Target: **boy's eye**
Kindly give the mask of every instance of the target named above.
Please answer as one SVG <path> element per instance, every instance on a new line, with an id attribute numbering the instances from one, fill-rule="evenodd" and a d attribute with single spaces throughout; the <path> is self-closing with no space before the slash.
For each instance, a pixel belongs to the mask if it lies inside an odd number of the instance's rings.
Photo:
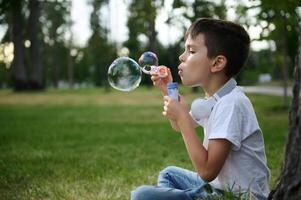
<path id="1" fill-rule="evenodd" d="M 190 54 L 194 54 L 195 52 L 195 51 L 189 48 L 186 48 L 185 51 Z"/>

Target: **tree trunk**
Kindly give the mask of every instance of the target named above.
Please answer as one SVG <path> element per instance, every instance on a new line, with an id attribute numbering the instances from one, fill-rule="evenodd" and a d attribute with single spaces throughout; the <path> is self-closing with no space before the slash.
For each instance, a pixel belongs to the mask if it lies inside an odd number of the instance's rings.
<path id="1" fill-rule="evenodd" d="M 29 2 L 29 6 L 30 12 L 28 29 L 30 42 L 31 42 L 30 51 L 30 60 L 32 68 L 31 69 L 31 77 L 30 81 L 31 89 L 36 90 L 44 89 L 43 88 L 43 74 L 42 61 L 42 57 L 40 43 L 38 37 L 38 31 L 40 12 L 40 2 L 37 0 L 30 0 Z"/>
<path id="2" fill-rule="evenodd" d="M 67 24 L 68 26 L 68 30 L 70 34 L 70 37 L 68 43 L 69 50 L 68 57 L 68 81 L 69 87 L 71 90 L 74 86 L 74 58 L 72 54 L 73 42 L 72 24 L 73 23 L 71 17 L 71 13 L 69 13 L 68 18 Z M 69 2 L 69 6 L 71 9 L 72 5 L 72 1 Z"/>
<path id="3" fill-rule="evenodd" d="M 285 199 L 294 200 L 301 199 L 301 144 L 301 137 L 300 116 L 301 112 L 300 101 L 300 97 L 301 65 L 301 32 L 299 32 L 299 50 L 296 59 L 295 70 L 294 74 L 293 97 L 291 108 L 289 115 L 289 132 L 287 140 L 284 161 L 284 163 L 282 167 L 282 171 L 279 178 L 279 182 L 274 193 L 270 195 L 274 200 L 287 200 Z"/>
<path id="4" fill-rule="evenodd" d="M 149 21 L 150 24 L 148 32 L 149 32 L 148 37 L 148 45 L 149 51 L 156 53 L 157 53 L 156 38 L 157 34 L 155 28 L 155 18 L 152 18 L 151 21 Z M 148 88 L 152 87 L 152 83 L 151 79 L 147 78 L 145 82 L 146 82 Z"/>
<path id="5" fill-rule="evenodd" d="M 14 89 L 17 91 L 23 90 L 27 90 L 28 88 L 28 81 L 26 73 L 26 71 L 24 63 L 24 50 L 23 29 L 23 24 L 22 20 L 23 18 L 21 12 L 21 3 L 20 1 L 16 1 L 16 3 L 13 7 L 12 12 L 12 38 L 14 46 L 14 58 L 12 64 L 12 71 L 14 82 Z"/>
<path id="6" fill-rule="evenodd" d="M 58 61 L 59 57 L 57 55 L 57 50 L 58 50 L 56 46 L 55 45 L 57 44 L 53 45 L 52 56 L 50 58 L 51 67 L 52 71 L 52 83 L 54 88 L 58 88 L 59 80 L 60 69 L 59 66 L 60 66 Z"/>
<path id="7" fill-rule="evenodd" d="M 289 105 L 288 94 L 287 89 L 288 91 L 288 78 L 289 64 L 290 64 L 289 60 L 288 49 L 287 50 L 288 46 L 287 40 L 288 40 L 286 36 L 284 36 L 283 41 L 283 74 L 283 101 L 284 107 L 288 107 Z"/>
<path id="8" fill-rule="evenodd" d="M 74 86 L 74 61 L 72 55 L 71 56 L 69 52 L 68 57 L 68 81 L 69 87 L 71 90 Z"/>
<path id="9" fill-rule="evenodd" d="M 155 29 L 155 19 L 153 19 L 150 21 L 149 38 L 149 50 L 155 53 L 156 53 L 156 39 L 157 33 Z"/>

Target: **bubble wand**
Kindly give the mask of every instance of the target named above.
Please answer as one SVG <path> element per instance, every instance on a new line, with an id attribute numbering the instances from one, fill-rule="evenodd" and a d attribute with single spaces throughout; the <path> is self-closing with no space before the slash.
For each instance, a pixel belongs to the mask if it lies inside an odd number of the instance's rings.
<path id="1" fill-rule="evenodd" d="M 149 52 L 144 52 L 140 57 L 138 61 L 139 65 L 140 64 L 142 72 L 143 72 L 146 74 L 150 75 L 152 72 L 158 74 L 159 77 L 163 78 L 167 76 L 168 76 L 168 71 L 167 67 L 163 66 L 158 66 L 158 59 L 155 53 L 148 51 Z"/>

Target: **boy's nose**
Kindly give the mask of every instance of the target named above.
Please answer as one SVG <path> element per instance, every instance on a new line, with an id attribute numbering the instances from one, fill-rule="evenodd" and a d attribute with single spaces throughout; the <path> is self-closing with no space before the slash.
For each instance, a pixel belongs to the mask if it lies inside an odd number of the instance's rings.
<path id="1" fill-rule="evenodd" d="M 184 62 L 184 53 L 183 53 L 179 56 L 179 60 L 182 62 Z"/>

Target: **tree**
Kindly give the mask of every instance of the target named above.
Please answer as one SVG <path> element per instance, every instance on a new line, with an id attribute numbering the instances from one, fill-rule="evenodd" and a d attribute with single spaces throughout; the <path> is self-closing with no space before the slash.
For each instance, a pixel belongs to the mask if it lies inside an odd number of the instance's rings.
<path id="1" fill-rule="evenodd" d="M 293 68 L 293 61 L 296 55 L 297 44 L 296 42 L 298 38 L 298 29 L 301 18 L 297 10 L 298 6 L 300 6 L 300 1 L 298 0 L 280 1 L 276 3 L 272 0 L 263 0 L 256 2 L 251 6 L 247 6 L 241 10 L 253 11 L 258 13 L 255 18 L 250 19 L 243 22 L 250 25 L 261 26 L 262 29 L 259 41 L 261 40 L 273 41 L 275 45 L 276 49 L 273 56 L 275 62 L 269 64 L 273 67 L 276 65 L 278 71 L 282 71 L 283 88 L 284 106 L 287 107 L 288 105 L 287 89 L 288 85 L 288 81 Z"/>
<path id="2" fill-rule="evenodd" d="M 30 50 L 31 75 L 30 80 L 30 88 L 34 90 L 39 90 L 44 88 L 43 81 L 43 72 L 42 57 L 40 41 L 39 35 L 40 31 L 39 32 L 40 23 L 39 25 L 40 9 L 40 1 L 36 0 L 30 0 L 29 3 L 30 17 L 29 15 L 28 29 L 29 39 L 31 43 Z"/>
<path id="3" fill-rule="evenodd" d="M 93 78 L 95 85 L 100 86 L 105 86 L 107 92 L 110 88 L 107 79 L 107 74 L 108 68 L 112 61 L 116 56 L 114 44 L 110 43 L 108 40 L 108 31 L 106 27 L 101 23 L 104 21 L 101 17 L 100 11 L 101 7 L 107 5 L 108 0 L 94 0 L 89 2 L 93 8 L 90 19 L 90 23 L 92 34 L 88 41 L 88 47 L 87 52 L 84 56 L 88 57 L 92 73 L 93 73 Z"/>
<path id="4" fill-rule="evenodd" d="M 43 89 L 42 57 L 40 41 L 41 37 L 39 37 L 41 32 L 39 27 L 40 6 L 41 2 L 37 0 L 21 1 L 9 1 L 5 0 L 1 2 L 1 13 L 2 17 L 1 24 L 7 24 L 8 30 L 4 38 L 5 41 L 8 42 L 12 41 L 14 45 L 14 58 L 11 67 L 12 76 L 13 82 L 13 86 L 16 91 L 22 90 Z M 29 53 L 30 57 L 28 60 L 27 53 L 27 49 L 24 48 L 24 41 L 27 41 L 28 36 L 30 43 L 30 51 Z M 27 29 L 28 32 L 26 32 L 25 25 L 28 24 Z M 28 66 L 29 63 L 31 67 Z M 29 12 L 29 18 L 28 15 Z"/>
<path id="5" fill-rule="evenodd" d="M 226 17 L 226 13 L 225 0 L 223 0 L 220 2 L 219 3 L 211 1 L 205 0 L 195 0 L 193 4 L 192 3 L 193 15 L 191 16 L 187 16 L 188 20 L 189 18 L 191 22 L 195 21 L 198 18 L 214 18 L 225 19 Z"/>
<path id="6" fill-rule="evenodd" d="M 136 0 L 132 0 L 129 6 L 129 11 L 130 15 L 127 22 L 127 26 L 129 30 L 129 39 L 125 42 L 125 46 L 130 50 L 130 56 L 137 60 L 142 53 L 142 52 L 146 50 L 151 51 L 156 53 L 157 49 L 157 33 L 155 29 L 155 22 L 157 14 L 157 9 L 162 5 L 162 1 L 156 0 L 148 0 L 144 1 Z"/>
<path id="7" fill-rule="evenodd" d="M 297 31 L 298 23 L 300 19 L 297 12 L 297 8 L 300 2 L 299 1 L 291 0 L 289 3 L 285 2 L 280 2 L 276 4 L 274 2 L 266 0 L 262 0 L 262 6 L 261 4 L 262 11 L 261 18 L 268 21 L 268 25 L 273 24 L 275 25 L 275 29 L 271 32 L 270 37 L 275 41 L 277 49 L 277 53 L 281 55 L 282 68 L 281 68 L 283 72 L 284 106 L 288 106 L 288 100 L 287 89 L 290 69 L 292 68 L 292 62 L 296 54 L 297 45 L 295 41 L 297 41 Z M 267 27 L 264 28 L 267 29 Z"/>
<path id="8" fill-rule="evenodd" d="M 275 200 L 281 200 L 285 199 L 296 200 L 301 199 L 301 145 L 301 128 L 300 124 L 301 110 L 300 104 L 301 76 L 301 30 L 299 33 L 299 50 L 296 59 L 294 77 L 293 94 L 293 98 L 290 112 L 289 117 L 289 130 L 288 139 L 287 139 L 285 156 L 281 174 L 279 178 L 279 182 L 274 193 L 270 196 Z"/>
<path id="9" fill-rule="evenodd" d="M 15 1 L 17 2 L 8 1 L 10 2 L 4 1 L 2 3 L 7 5 L 6 7 L 10 11 L 11 21 L 12 40 L 14 45 L 14 58 L 13 60 L 11 70 L 12 68 L 12 73 L 14 85 L 14 89 L 17 91 L 23 90 L 27 90 L 28 88 L 28 80 L 27 73 L 25 68 L 24 59 L 24 26 L 23 17 L 24 19 L 22 12 L 23 1 Z"/>
<path id="10" fill-rule="evenodd" d="M 43 68 L 43 66 L 50 66 L 52 70 L 54 86 L 57 86 L 61 71 L 66 73 L 63 67 L 64 62 L 67 63 L 67 55 L 64 59 L 63 55 L 67 54 L 65 43 L 66 16 L 70 14 L 69 1 L 56 1 L 52 2 L 35 0 L 17 1 L 2 0 L 0 4 L 1 5 L 0 16 L 0 23 L 8 25 L 8 33 L 4 37 L 7 42 L 13 41 L 14 45 L 14 59 L 12 63 L 11 72 L 15 90 L 29 90 L 44 89 L 44 84 L 47 80 L 47 76 L 43 76 L 47 73 L 47 68 Z M 29 40 L 30 42 L 29 55 L 27 52 L 28 49 L 24 49 L 24 42 Z M 27 33 L 24 25 L 24 24 L 27 25 Z M 42 55 L 42 46 L 44 51 Z M 8 37 L 7 35 L 12 35 Z"/>
<path id="11" fill-rule="evenodd" d="M 41 7 L 43 11 L 41 18 L 43 35 L 45 44 L 44 53 L 45 57 L 44 64 L 48 67 L 46 72 L 47 76 L 51 77 L 51 82 L 54 87 L 58 87 L 59 80 L 63 79 L 67 80 L 67 71 L 69 50 L 65 41 L 65 33 L 68 32 L 68 17 L 70 14 L 70 2 L 65 0 L 63 1 L 44 1 Z"/>
<path id="12" fill-rule="evenodd" d="M 67 18 L 67 23 L 68 31 L 70 35 L 68 42 L 67 41 L 68 45 L 69 52 L 67 56 L 68 56 L 68 78 L 69 88 L 73 88 L 74 84 L 74 56 L 77 56 L 72 52 L 76 52 L 76 51 L 73 47 L 73 34 L 71 28 L 73 23 L 71 18 L 71 14 L 70 10 L 68 12 L 69 14 Z M 69 4 L 68 8 L 71 9 L 72 5 L 72 3 L 70 0 L 70 6 Z"/>

